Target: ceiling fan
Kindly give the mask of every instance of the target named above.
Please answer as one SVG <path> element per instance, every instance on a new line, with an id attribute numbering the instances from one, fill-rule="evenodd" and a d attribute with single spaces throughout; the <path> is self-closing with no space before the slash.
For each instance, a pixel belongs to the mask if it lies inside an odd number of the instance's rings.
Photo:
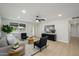
<path id="1" fill-rule="evenodd" d="M 35 18 L 36 22 L 41 22 L 46 20 L 42 18 L 40 18 L 38 17 L 40 16 L 36 16 L 36 20 Z"/>

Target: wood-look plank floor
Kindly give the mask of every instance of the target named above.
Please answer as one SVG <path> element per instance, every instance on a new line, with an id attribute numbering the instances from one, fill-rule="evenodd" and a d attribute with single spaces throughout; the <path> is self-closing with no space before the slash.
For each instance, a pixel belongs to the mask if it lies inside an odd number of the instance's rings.
<path id="1" fill-rule="evenodd" d="M 58 42 L 48 41 L 48 47 L 40 52 L 34 55 L 35 56 L 79 56 L 79 38 L 75 38 L 73 37 L 68 44 L 66 43 L 59 42 L 57 41 Z"/>

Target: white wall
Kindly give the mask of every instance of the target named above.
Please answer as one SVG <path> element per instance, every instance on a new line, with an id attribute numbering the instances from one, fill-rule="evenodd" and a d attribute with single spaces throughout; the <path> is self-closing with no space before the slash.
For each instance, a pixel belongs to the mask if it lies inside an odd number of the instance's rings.
<path id="1" fill-rule="evenodd" d="M 51 20 L 53 21 L 42 22 L 39 27 L 39 36 L 42 35 L 40 34 L 44 32 L 44 26 L 47 25 L 55 25 L 56 32 L 57 36 L 57 41 L 61 41 L 67 43 L 69 42 L 69 21 L 67 20 Z"/>
<path id="2" fill-rule="evenodd" d="M 36 23 L 35 21 L 34 26 L 34 36 L 38 36 L 36 37 L 40 36 L 38 35 L 39 33 L 39 23 Z"/>
<path id="3" fill-rule="evenodd" d="M 1 36 L 1 16 L 0 18 L 0 38 Z"/>
<path id="4" fill-rule="evenodd" d="M 14 22 L 25 23 L 26 25 L 26 32 L 29 36 L 33 35 L 37 36 L 41 36 L 41 33 L 44 33 L 44 26 L 47 25 L 55 25 L 57 37 L 57 41 L 61 41 L 67 43 L 69 42 L 69 36 L 70 38 L 69 33 L 69 23 L 68 19 L 65 19 L 61 20 L 57 20 L 47 21 L 39 23 L 40 24 L 26 22 L 20 21 L 7 20 L 3 20 L 2 23 L 3 24 L 9 24 L 10 22 Z"/>
<path id="5" fill-rule="evenodd" d="M 10 24 L 11 22 L 20 23 L 26 24 L 26 30 L 23 32 L 26 32 L 28 36 L 32 36 L 33 34 L 33 23 L 29 22 L 16 20 L 8 19 L 3 18 L 2 21 L 2 25 L 5 24 Z"/>
<path id="6" fill-rule="evenodd" d="M 11 22 L 20 23 L 26 24 L 26 32 L 28 36 L 38 36 L 39 30 L 38 32 L 39 26 L 39 24 L 35 22 L 33 23 L 34 22 L 29 22 L 16 20 L 9 19 L 3 18 L 2 22 L 2 26 L 4 24 L 10 24 Z"/>

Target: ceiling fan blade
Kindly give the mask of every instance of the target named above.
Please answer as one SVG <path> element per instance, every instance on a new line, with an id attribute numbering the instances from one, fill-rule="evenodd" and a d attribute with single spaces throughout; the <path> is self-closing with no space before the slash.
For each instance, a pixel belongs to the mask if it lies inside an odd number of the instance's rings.
<path id="1" fill-rule="evenodd" d="M 75 17 L 72 17 L 72 19 L 76 19 L 79 18 L 79 16 Z"/>
<path id="2" fill-rule="evenodd" d="M 45 19 L 37 19 L 35 20 L 45 21 Z"/>

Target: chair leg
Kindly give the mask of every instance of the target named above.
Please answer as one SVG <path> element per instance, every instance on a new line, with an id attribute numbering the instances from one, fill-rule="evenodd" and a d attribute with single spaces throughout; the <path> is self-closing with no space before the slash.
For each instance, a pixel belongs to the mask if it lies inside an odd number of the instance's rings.
<path id="1" fill-rule="evenodd" d="M 34 47 L 35 49 L 35 44 Z"/>
<path id="2" fill-rule="evenodd" d="M 45 45 L 45 48 L 47 48 L 47 45 Z"/>
<path id="3" fill-rule="evenodd" d="M 40 47 L 40 53 L 42 51 Z"/>

